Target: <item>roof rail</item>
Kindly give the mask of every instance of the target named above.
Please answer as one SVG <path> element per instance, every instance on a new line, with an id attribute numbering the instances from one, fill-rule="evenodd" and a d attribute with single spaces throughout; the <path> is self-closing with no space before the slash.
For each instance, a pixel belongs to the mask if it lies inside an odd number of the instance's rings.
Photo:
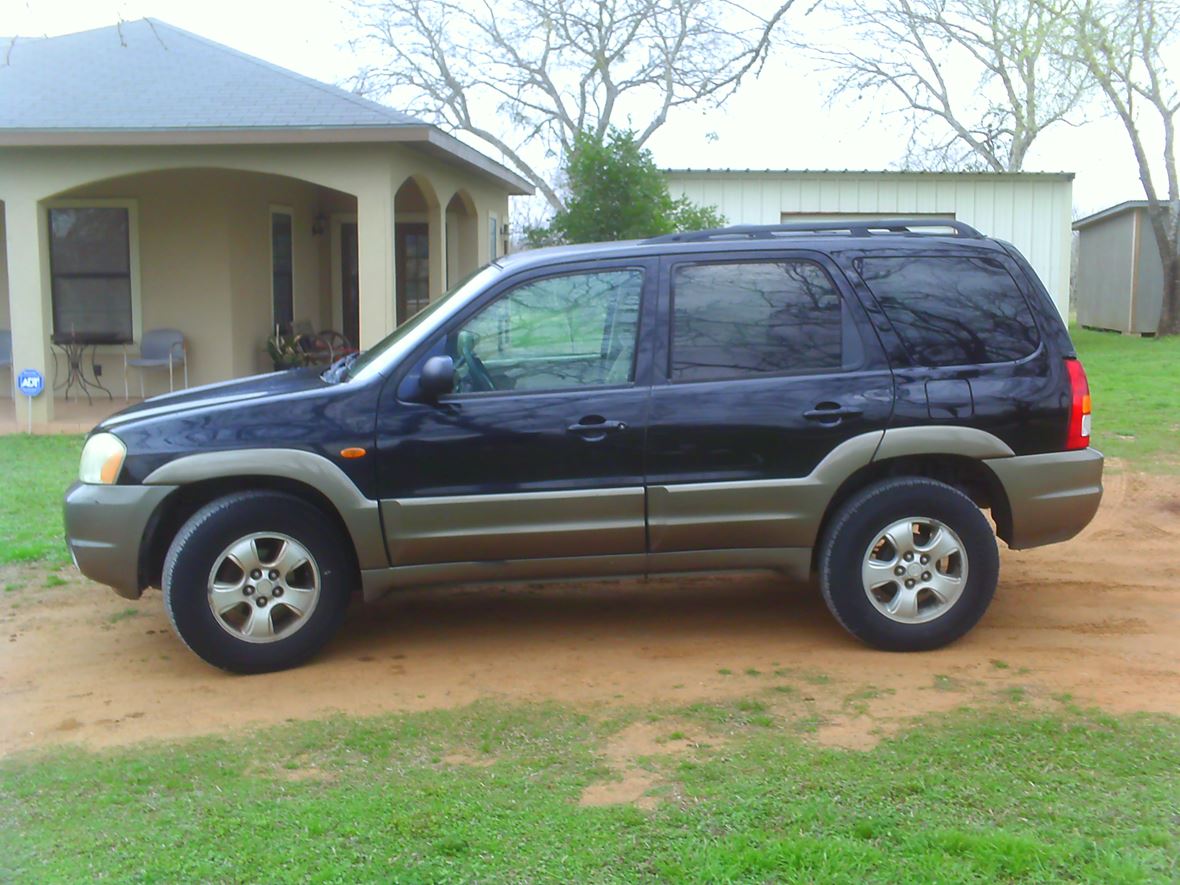
<path id="1" fill-rule="evenodd" d="M 699 242 L 732 239 L 770 239 L 782 234 L 832 232 L 848 232 L 851 236 L 867 237 L 882 233 L 920 235 L 935 235 L 928 232 L 922 234 L 922 229 L 951 229 L 957 237 L 980 239 L 985 236 L 967 224 L 952 219 L 930 219 L 884 218 L 880 219 L 860 219 L 853 221 L 808 222 L 764 225 L 738 225 L 708 230 L 680 232 L 649 238 L 644 243 Z"/>

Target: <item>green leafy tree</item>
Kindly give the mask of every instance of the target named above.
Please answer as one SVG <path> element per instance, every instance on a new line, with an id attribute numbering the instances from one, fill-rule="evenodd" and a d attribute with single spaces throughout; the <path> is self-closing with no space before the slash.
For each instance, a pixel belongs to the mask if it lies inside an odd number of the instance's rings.
<path id="1" fill-rule="evenodd" d="M 697 206 L 686 198 L 675 199 L 669 194 L 666 183 L 649 150 L 643 147 L 632 131 L 611 130 L 602 138 L 591 132 L 579 133 L 563 169 L 567 192 L 563 208 L 557 212 L 548 226 L 527 231 L 529 245 L 609 241 L 643 238 L 683 230 L 699 230 L 723 226 L 726 222 L 714 207 Z"/>

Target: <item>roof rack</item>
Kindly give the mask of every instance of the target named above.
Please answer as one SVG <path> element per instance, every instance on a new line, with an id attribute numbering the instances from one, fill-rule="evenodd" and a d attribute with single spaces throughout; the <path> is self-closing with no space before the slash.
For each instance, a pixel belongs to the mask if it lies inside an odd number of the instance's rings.
<path id="1" fill-rule="evenodd" d="M 815 222 L 762 225 L 738 225 L 708 230 L 673 233 L 646 239 L 645 243 L 697 242 L 733 239 L 769 239 L 784 234 L 834 232 L 845 232 L 856 237 L 867 237 L 884 233 L 928 236 L 937 234 L 923 231 L 923 229 L 951 229 L 954 236 L 981 240 L 985 236 L 968 225 L 958 221 L 947 219 L 896 219 L 884 218 L 847 221 Z"/>

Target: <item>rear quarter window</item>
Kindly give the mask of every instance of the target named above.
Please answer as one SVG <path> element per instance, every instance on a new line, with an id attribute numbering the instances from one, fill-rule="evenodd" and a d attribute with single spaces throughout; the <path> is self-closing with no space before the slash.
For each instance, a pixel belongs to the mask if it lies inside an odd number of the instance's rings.
<path id="1" fill-rule="evenodd" d="M 963 256 L 893 256 L 858 258 L 857 269 L 872 292 L 916 365 L 931 367 L 1008 362 L 1033 354 L 1039 343 L 1039 332 L 1027 301 L 1004 265 L 995 259 Z"/>

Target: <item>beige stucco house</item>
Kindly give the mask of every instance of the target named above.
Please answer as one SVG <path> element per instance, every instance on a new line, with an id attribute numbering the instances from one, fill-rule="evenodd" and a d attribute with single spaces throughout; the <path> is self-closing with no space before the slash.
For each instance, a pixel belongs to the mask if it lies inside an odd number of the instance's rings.
<path id="1" fill-rule="evenodd" d="M 268 370 L 265 340 L 278 324 L 337 330 L 362 348 L 377 341 L 423 304 L 499 252 L 509 195 L 531 193 L 530 185 L 510 170 L 426 123 L 335 87 L 314 81 L 157 21 L 146 20 L 72 35 L 13 42 L 0 75 L 0 330 L 12 330 L 14 370 L 37 368 L 51 386 L 65 372 L 56 339 L 92 340 L 104 383 L 122 397 L 123 350 L 135 352 L 145 331 L 171 327 L 185 335 L 190 383 L 206 383 Z M 51 421 L 55 399 L 43 395 L 34 402 L 34 421 Z M 149 393 L 168 388 L 166 372 L 148 376 Z"/>

